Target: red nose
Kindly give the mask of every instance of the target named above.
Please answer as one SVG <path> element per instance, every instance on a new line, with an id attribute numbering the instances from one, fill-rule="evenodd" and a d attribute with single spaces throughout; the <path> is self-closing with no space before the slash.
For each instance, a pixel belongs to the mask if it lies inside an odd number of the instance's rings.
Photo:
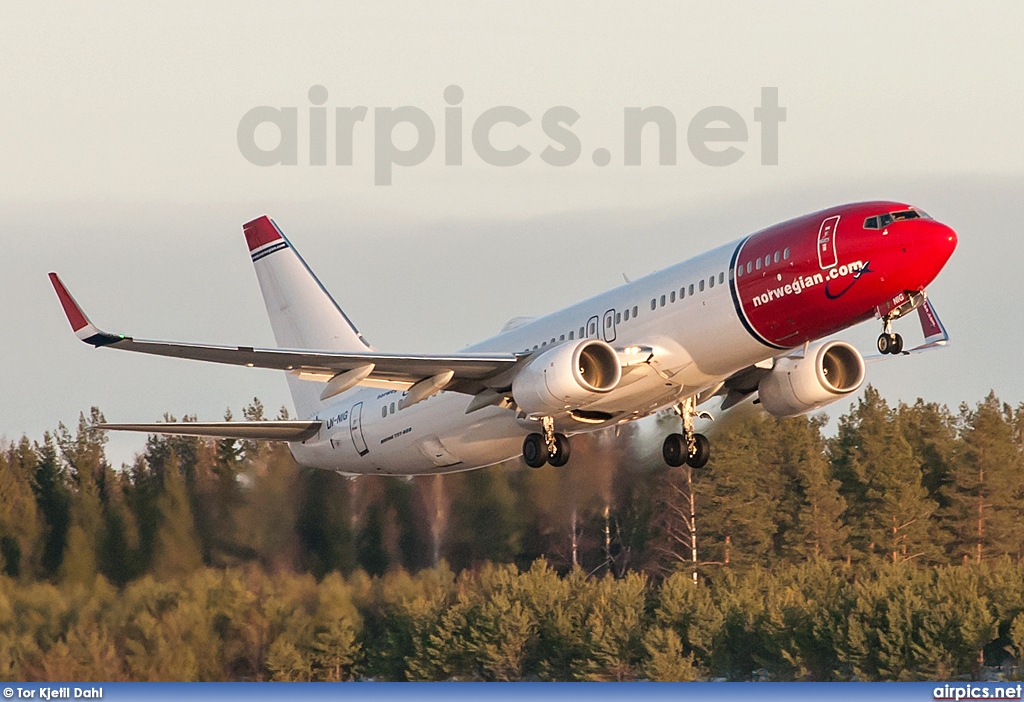
<path id="1" fill-rule="evenodd" d="M 953 253 L 958 243 L 958 239 L 955 231 L 947 225 L 933 221 L 915 221 L 912 237 L 912 251 L 914 258 L 914 268 L 917 285 L 922 288 L 931 283 L 943 268 Z"/>

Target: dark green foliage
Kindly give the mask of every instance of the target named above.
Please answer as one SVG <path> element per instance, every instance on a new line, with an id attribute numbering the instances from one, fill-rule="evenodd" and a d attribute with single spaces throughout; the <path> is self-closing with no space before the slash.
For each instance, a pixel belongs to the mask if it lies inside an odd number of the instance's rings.
<path id="1" fill-rule="evenodd" d="M 712 461 L 694 472 L 636 470 L 608 436 L 577 446 L 571 466 L 526 471 L 518 462 L 467 473 L 402 480 L 378 475 L 353 479 L 298 467 L 282 444 L 153 437 L 131 466 L 108 465 L 98 409 L 80 417 L 74 432 L 62 426 L 36 444 L 25 438 L 0 449 L 0 676 L 5 679 L 148 680 L 693 680 L 924 680 L 982 676 L 982 668 L 1024 658 L 1024 415 L 991 396 L 957 414 L 922 401 L 892 408 L 870 387 L 828 440 L 823 435 L 826 419 L 751 417 L 725 423 L 715 435 Z M 695 498 L 698 557 L 694 567 L 688 540 L 691 489 Z M 249 420 L 265 416 L 257 399 L 241 413 Z"/>

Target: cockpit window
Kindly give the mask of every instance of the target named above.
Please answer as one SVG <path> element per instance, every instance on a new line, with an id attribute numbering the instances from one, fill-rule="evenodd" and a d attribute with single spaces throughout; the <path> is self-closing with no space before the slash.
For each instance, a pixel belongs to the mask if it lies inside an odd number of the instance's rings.
<path id="1" fill-rule="evenodd" d="M 864 223 L 864 229 L 878 229 L 883 228 L 896 221 L 907 220 L 921 218 L 931 218 L 923 211 L 912 209 L 897 211 L 867 218 Z"/>

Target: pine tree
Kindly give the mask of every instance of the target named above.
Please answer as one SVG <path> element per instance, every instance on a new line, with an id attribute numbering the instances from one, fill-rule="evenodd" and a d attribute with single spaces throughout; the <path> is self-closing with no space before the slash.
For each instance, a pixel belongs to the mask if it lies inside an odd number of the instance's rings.
<path id="1" fill-rule="evenodd" d="M 922 483 L 928 491 L 929 497 L 937 503 L 940 510 L 946 509 L 949 505 L 946 487 L 949 483 L 955 454 L 958 449 L 957 422 L 946 407 L 933 403 L 927 403 L 919 398 L 913 405 L 899 404 L 896 409 L 896 415 L 900 424 L 901 432 L 921 464 Z"/>
<path id="2" fill-rule="evenodd" d="M 42 444 L 35 443 L 33 451 L 37 457 L 35 464 L 32 486 L 38 507 L 43 517 L 46 527 L 41 562 L 43 573 L 52 578 L 56 576 L 60 568 L 65 550 L 70 522 L 70 509 L 71 495 L 68 485 L 68 478 L 63 464 L 59 459 L 56 445 L 53 435 L 46 431 Z"/>
<path id="3" fill-rule="evenodd" d="M 937 506 L 929 497 L 922 483 L 920 463 L 902 433 L 893 413 L 875 388 L 868 386 L 855 407 L 840 419 L 838 436 L 831 442 L 833 471 L 841 484 L 841 493 L 847 503 L 846 522 L 850 529 L 851 546 L 863 556 L 878 555 L 893 562 L 922 558 L 927 561 L 941 560 L 941 535 L 931 518 Z"/>
<path id="4" fill-rule="evenodd" d="M 45 525 L 34 495 L 32 480 L 37 468 L 39 457 L 25 436 L 17 445 L 11 445 L 6 454 L 0 453 L 0 554 L 3 574 L 16 578 L 31 578 L 37 576 L 43 549 L 43 534 Z"/>
<path id="5" fill-rule="evenodd" d="M 962 449 L 955 457 L 949 484 L 947 488 L 949 526 L 954 535 L 953 555 L 956 560 L 980 562 L 985 559 L 1004 554 L 1020 558 L 1024 553 L 1024 464 L 1014 434 L 1014 417 L 1010 407 L 1002 404 L 991 392 L 973 411 L 965 406 L 961 408 Z"/>
<path id="6" fill-rule="evenodd" d="M 711 460 L 704 469 L 698 471 L 694 484 L 697 495 L 697 527 L 700 562 L 740 566 L 768 563 L 773 551 L 781 513 L 779 505 L 783 492 L 782 476 L 777 461 L 773 460 L 774 441 L 766 422 L 759 418 L 753 418 L 724 429 L 716 438 L 715 447 Z"/>
<path id="7" fill-rule="evenodd" d="M 91 584 L 100 571 L 101 550 L 106 538 L 105 521 L 101 493 L 109 469 L 103 449 L 107 440 L 105 433 L 96 426 L 105 421 L 98 409 L 93 407 L 88 419 L 80 414 L 77 433 L 73 437 L 64 425 L 59 426 L 57 441 L 64 459 L 68 465 L 74 488 L 70 503 L 70 517 L 66 548 L 62 561 L 60 574 L 62 581 L 68 583 Z"/>
<path id="8" fill-rule="evenodd" d="M 777 537 L 777 554 L 790 559 L 834 559 L 846 554 L 848 531 L 841 519 L 847 505 L 839 493 L 840 482 L 831 478 L 831 467 L 825 454 L 825 441 L 820 433 L 826 418 L 820 416 L 812 419 L 804 417 L 766 421 L 769 437 L 765 437 L 767 443 L 773 444 L 776 461 L 785 484 L 784 494 L 780 497 L 780 528 Z"/>
<path id="9" fill-rule="evenodd" d="M 172 452 L 163 470 L 163 491 L 156 503 L 160 517 L 160 525 L 156 535 L 151 569 L 156 578 L 165 579 L 189 574 L 202 566 L 202 560 L 191 512 L 177 456 Z"/>
<path id="10" fill-rule="evenodd" d="M 454 493 L 451 509 L 451 521 L 446 557 L 457 569 L 469 566 L 475 562 L 487 560 L 499 563 L 512 562 L 518 553 L 522 533 L 515 507 L 515 496 L 512 492 L 506 472 L 499 466 L 453 475 L 451 483 Z"/>

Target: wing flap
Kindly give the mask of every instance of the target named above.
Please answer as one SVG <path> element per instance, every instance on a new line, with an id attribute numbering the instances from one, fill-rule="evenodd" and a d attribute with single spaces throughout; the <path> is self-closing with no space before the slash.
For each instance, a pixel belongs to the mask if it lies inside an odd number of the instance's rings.
<path id="1" fill-rule="evenodd" d="M 236 439 L 300 442 L 315 436 L 321 428 L 322 421 L 267 420 L 263 421 L 177 422 L 120 424 L 116 423 L 99 424 L 98 428 L 108 430 L 142 432 L 152 434 L 159 434 Z"/>

